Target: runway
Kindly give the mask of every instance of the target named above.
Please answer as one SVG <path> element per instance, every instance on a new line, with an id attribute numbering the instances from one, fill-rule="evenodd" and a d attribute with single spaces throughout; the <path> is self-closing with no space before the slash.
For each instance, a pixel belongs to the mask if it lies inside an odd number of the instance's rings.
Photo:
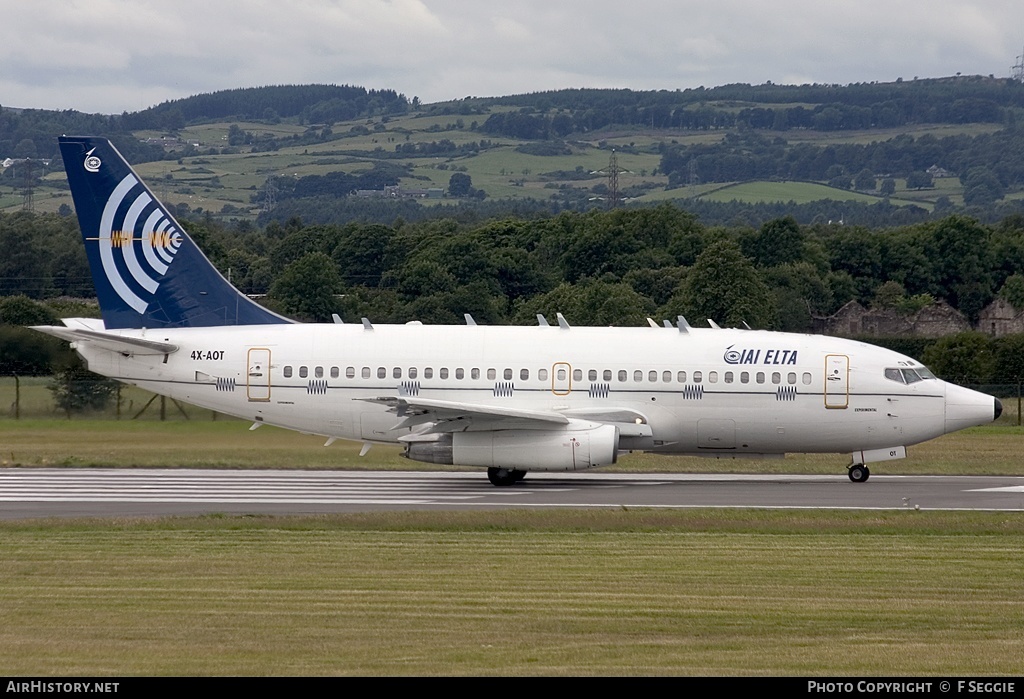
<path id="1" fill-rule="evenodd" d="M 133 469 L 50 469 L 14 468 L 0 470 L 0 520 L 58 517 L 138 517 L 226 513 L 290 515 L 298 514 L 420 509 L 451 510 L 474 508 L 687 508 L 710 507 L 745 508 L 918 509 L 1024 511 L 1024 477 L 990 476 L 898 476 L 872 475 L 868 483 L 851 483 L 844 474 L 814 476 L 698 474 L 633 474 L 590 472 L 583 474 L 532 473 L 516 487 L 492 487 L 483 472 Z"/>

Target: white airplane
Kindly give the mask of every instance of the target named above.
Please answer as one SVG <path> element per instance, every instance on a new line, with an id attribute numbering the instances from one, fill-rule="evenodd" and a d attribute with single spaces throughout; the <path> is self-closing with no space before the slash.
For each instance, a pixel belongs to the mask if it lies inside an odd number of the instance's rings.
<path id="1" fill-rule="evenodd" d="M 619 454 L 633 450 L 724 458 L 780 458 L 787 452 L 853 454 L 847 475 L 856 483 L 868 480 L 870 463 L 905 457 L 907 446 L 998 418 L 1002 409 L 999 399 L 940 380 L 914 359 L 879 347 L 841 338 L 743 329 L 692 328 L 681 316 L 675 325 L 638 328 L 571 327 L 559 313 L 557 325 L 510 327 L 461 326 L 343 324 L 298 324 L 265 309 L 238 292 L 218 272 L 107 139 L 61 137 L 60 145 L 104 319 L 64 319 L 64 325 L 35 328 L 71 342 L 93 372 L 260 425 L 268 424 L 335 439 L 363 441 L 363 454 L 372 443 L 401 443 L 412 461 L 485 467 L 493 485 L 512 485 L 531 471 L 576 471 L 615 463 Z"/>

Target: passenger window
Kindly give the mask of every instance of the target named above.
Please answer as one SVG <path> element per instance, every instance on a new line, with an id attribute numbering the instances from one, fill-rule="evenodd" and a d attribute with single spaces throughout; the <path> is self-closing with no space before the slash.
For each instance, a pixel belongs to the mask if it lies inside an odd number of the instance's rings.
<path id="1" fill-rule="evenodd" d="M 548 377 L 548 370 L 543 368 L 538 370 L 538 379 L 541 381 L 547 381 Z"/>
<path id="2" fill-rule="evenodd" d="M 387 371 L 385 367 L 378 367 L 377 372 L 377 378 L 382 379 L 386 378 L 387 374 Z"/>
<path id="3" fill-rule="evenodd" d="M 455 371 L 455 378 L 458 380 L 462 380 L 464 377 L 464 369 L 458 367 Z"/>
<path id="4" fill-rule="evenodd" d="M 567 377 L 567 371 L 563 368 L 559 368 L 556 373 L 558 382 L 565 381 Z"/>
<path id="5" fill-rule="evenodd" d="M 439 371 L 439 378 L 442 379 L 448 379 L 449 373 L 448 369 L 446 368 L 441 368 Z"/>
<path id="6" fill-rule="evenodd" d="M 633 374 L 633 378 L 634 382 L 642 382 L 643 378 L 643 372 L 640 370 L 635 370 Z"/>
<path id="7" fill-rule="evenodd" d="M 725 372 L 724 377 L 724 382 L 728 384 L 732 384 L 734 380 L 734 376 L 733 372 L 729 371 L 730 372 Z"/>
<path id="8" fill-rule="evenodd" d="M 593 382 L 597 380 L 598 374 L 597 370 L 593 369 L 588 370 L 588 380 Z"/>
<path id="9" fill-rule="evenodd" d="M 471 370 L 471 379 L 478 380 L 480 377 L 480 369 L 478 368 L 474 368 L 472 369 Z"/>
<path id="10" fill-rule="evenodd" d="M 523 368 L 520 372 L 520 379 L 525 381 L 530 379 L 529 378 L 529 373 L 530 375 L 529 369 Z"/>
<path id="11" fill-rule="evenodd" d="M 700 371 L 694 371 L 693 374 L 693 381 L 696 383 L 701 383 L 702 381 L 702 372 Z"/>
<path id="12" fill-rule="evenodd" d="M 672 375 L 670 371 L 664 371 L 662 375 L 662 381 L 665 383 L 670 383 L 672 379 L 671 378 Z"/>
<path id="13" fill-rule="evenodd" d="M 749 383 L 750 377 L 749 372 L 743 371 L 740 375 L 740 379 L 741 383 L 745 384 Z"/>
<path id="14" fill-rule="evenodd" d="M 283 374 L 285 378 L 291 378 L 293 374 L 293 370 L 292 366 L 288 366 L 286 365 L 283 370 Z"/>
<path id="15" fill-rule="evenodd" d="M 765 382 L 765 376 L 764 372 L 757 372 L 756 377 L 756 383 L 759 384 L 764 384 Z"/>
<path id="16" fill-rule="evenodd" d="M 682 383 L 686 383 L 687 377 L 686 371 L 680 371 L 678 372 L 677 373 L 677 382 Z"/>
<path id="17" fill-rule="evenodd" d="M 322 378 L 323 376 L 323 367 L 321 366 L 317 366 L 314 370 L 314 376 L 317 378 Z"/>
<path id="18" fill-rule="evenodd" d="M 339 367 L 333 366 L 335 367 L 331 367 L 330 372 L 331 378 L 339 378 L 340 374 Z"/>
<path id="19" fill-rule="evenodd" d="M 402 377 L 402 369 L 398 367 L 394 367 L 393 370 L 393 378 L 397 379 L 401 379 Z"/>
<path id="20" fill-rule="evenodd" d="M 488 368 L 486 374 L 488 380 L 495 380 L 496 378 L 496 370 L 493 368 Z"/>
<path id="21" fill-rule="evenodd" d="M 418 376 L 418 372 L 417 368 L 411 366 L 408 370 L 408 375 L 410 379 L 416 379 Z"/>
<path id="22" fill-rule="evenodd" d="M 513 377 L 513 370 L 510 368 L 505 368 L 503 374 L 505 380 L 511 380 Z"/>
<path id="23" fill-rule="evenodd" d="M 612 371 L 608 369 L 604 369 L 606 370 L 603 370 L 603 380 L 606 381 L 611 381 L 612 379 Z"/>
<path id="24" fill-rule="evenodd" d="M 424 369 L 424 378 L 427 379 L 432 379 L 433 375 L 433 371 L 432 367 L 428 367 Z"/>
<path id="25" fill-rule="evenodd" d="M 797 381 L 797 375 L 793 372 L 789 372 L 787 375 L 787 383 L 791 385 L 795 385 Z"/>
<path id="26" fill-rule="evenodd" d="M 708 378 L 710 383 L 717 383 L 718 379 L 718 372 L 716 371 L 710 371 L 709 374 Z"/>
<path id="27" fill-rule="evenodd" d="M 371 376 L 371 371 L 370 367 L 362 367 L 361 371 L 361 375 L 363 379 L 369 379 Z"/>
<path id="28" fill-rule="evenodd" d="M 350 366 L 346 368 L 346 378 L 350 379 L 355 378 L 355 368 L 351 366 Z"/>
<path id="29" fill-rule="evenodd" d="M 305 366 L 300 366 L 299 369 L 299 374 L 300 378 L 306 378 L 308 375 L 308 368 Z"/>
<path id="30" fill-rule="evenodd" d="M 812 381 L 812 375 L 808 372 L 804 372 L 802 375 L 802 381 L 804 385 L 810 385 Z"/>
<path id="31" fill-rule="evenodd" d="M 628 374 L 626 370 L 618 370 L 617 377 L 619 382 L 623 382 L 627 381 Z"/>
<path id="32" fill-rule="evenodd" d="M 573 372 L 573 380 L 576 381 L 581 381 L 582 379 L 582 370 L 580 369 L 574 369 Z"/>
<path id="33" fill-rule="evenodd" d="M 772 383 L 775 384 L 780 384 L 781 382 L 781 374 L 778 372 L 773 372 L 772 375 Z"/>
<path id="34" fill-rule="evenodd" d="M 658 372 L 653 370 L 648 372 L 648 380 L 649 382 L 656 383 L 658 379 Z"/>

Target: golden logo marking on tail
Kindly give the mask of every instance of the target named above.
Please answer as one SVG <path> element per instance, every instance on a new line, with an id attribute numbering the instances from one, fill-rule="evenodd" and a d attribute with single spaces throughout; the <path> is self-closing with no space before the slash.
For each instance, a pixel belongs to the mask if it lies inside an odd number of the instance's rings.
<path id="1" fill-rule="evenodd" d="M 124 247 L 135 241 L 148 243 L 152 247 L 170 248 L 174 240 L 174 232 L 150 232 L 146 238 L 141 238 L 133 237 L 131 233 L 127 231 L 114 230 L 111 234 L 109 238 L 91 237 L 86 238 L 87 241 L 101 241 L 108 240 L 112 248 Z"/>

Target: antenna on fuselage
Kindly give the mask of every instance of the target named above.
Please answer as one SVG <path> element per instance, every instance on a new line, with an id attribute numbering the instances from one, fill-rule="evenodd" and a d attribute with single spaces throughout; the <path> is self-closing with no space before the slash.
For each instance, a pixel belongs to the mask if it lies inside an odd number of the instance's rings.
<path id="1" fill-rule="evenodd" d="M 332 319 L 334 324 L 344 324 L 344 322 L 341 318 L 337 313 L 332 313 Z"/>
<path id="2" fill-rule="evenodd" d="M 686 320 L 684 316 L 680 315 L 677 318 L 677 326 L 680 333 L 688 333 L 691 327 L 687 320 Z"/>
<path id="3" fill-rule="evenodd" d="M 465 313 L 464 316 L 467 326 L 476 326 L 477 324 L 473 318 L 470 313 Z"/>
<path id="4" fill-rule="evenodd" d="M 711 328 L 716 329 L 721 329 L 721 327 L 713 320 L 709 318 L 707 320 Z"/>
<path id="5" fill-rule="evenodd" d="M 556 315 L 560 329 L 567 330 L 571 329 L 571 327 L 563 316 L 559 311 Z"/>
<path id="6" fill-rule="evenodd" d="M 549 327 L 549 324 L 544 315 L 538 313 L 536 316 L 539 326 L 544 327 Z"/>
<path id="7" fill-rule="evenodd" d="M 367 317 L 362 317 L 361 320 L 364 330 L 372 331 L 374 329 L 371 323 Z"/>
<path id="8" fill-rule="evenodd" d="M 655 321 L 649 317 L 648 316 L 647 321 L 650 327 L 657 328 L 659 327 Z"/>

